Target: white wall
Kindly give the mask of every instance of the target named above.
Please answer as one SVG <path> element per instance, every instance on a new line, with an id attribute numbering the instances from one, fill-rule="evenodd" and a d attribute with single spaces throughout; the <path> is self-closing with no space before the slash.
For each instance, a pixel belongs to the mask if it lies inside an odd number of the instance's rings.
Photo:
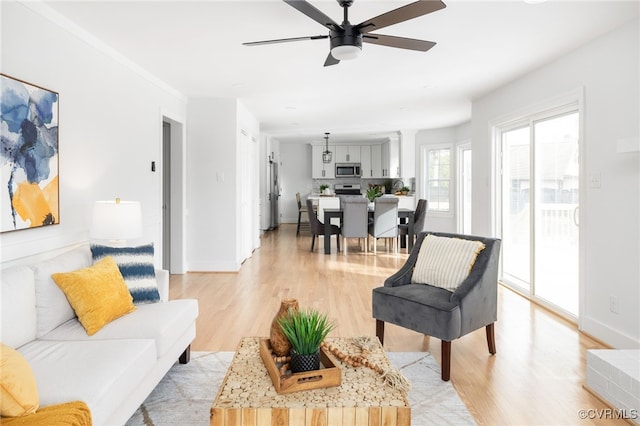
<path id="1" fill-rule="evenodd" d="M 189 123 L 187 133 L 188 144 L 187 153 L 187 247 L 188 271 L 237 271 L 244 259 L 250 255 L 255 243 L 255 235 L 258 231 L 258 189 L 254 178 L 258 172 L 257 167 L 258 147 L 257 142 L 259 130 L 257 124 L 248 111 L 235 99 L 194 99 L 189 100 L 188 111 Z"/>
<path id="2" fill-rule="evenodd" d="M 405 185 L 409 185 L 409 178 L 412 178 L 416 176 L 416 138 L 417 130 L 402 130 L 400 133 L 400 155 L 401 175 L 404 181 Z"/>
<path id="3" fill-rule="evenodd" d="M 1 72 L 59 93 L 59 133 L 60 225 L 1 234 L 1 260 L 5 261 L 73 244 L 87 240 L 94 200 L 121 198 L 142 201 L 144 235 L 139 242 L 153 241 L 159 253 L 161 249 L 161 169 L 151 173 L 151 162 L 161 165 L 162 114 L 169 111 L 174 119 L 186 117 L 186 99 L 177 92 L 132 65 L 39 3 L 0 2 L 1 14 Z M 0 182 L 0 191 L 6 192 L 6 185 Z M 6 194 L 2 194 L 2 203 L 7 202 Z M 156 253 L 156 265 L 162 257 Z"/>
<path id="4" fill-rule="evenodd" d="M 243 245 L 248 229 L 249 235 L 253 236 L 254 223 L 251 215 L 247 220 L 247 209 L 253 212 L 253 207 L 248 199 L 252 198 L 258 203 L 257 185 L 255 193 L 241 195 L 241 191 L 251 190 L 251 186 L 243 183 L 248 171 L 242 164 L 251 164 L 258 154 L 257 145 L 254 152 L 248 155 L 241 145 L 253 143 L 241 131 L 244 122 L 251 121 L 248 113 L 240 107 L 236 99 L 190 99 L 188 108 L 189 124 L 187 131 L 188 146 L 187 151 L 187 248 L 188 270 L 193 271 L 238 271 L 247 254 Z M 250 135 L 255 131 L 255 127 L 244 130 Z"/>
<path id="5" fill-rule="evenodd" d="M 639 67 L 639 23 L 635 21 L 582 47 L 560 59 L 474 102 L 472 120 L 473 176 L 473 229 L 482 234 L 494 234 L 492 227 L 491 177 L 493 165 L 489 123 L 500 117 L 577 89 L 584 88 L 585 126 L 582 141 L 584 154 L 581 180 L 582 190 L 580 223 L 583 252 L 582 265 L 583 293 L 582 297 L 581 328 L 586 332 L 616 347 L 640 347 L 640 270 L 638 266 L 640 258 L 640 153 L 616 153 L 616 144 L 619 139 L 631 137 L 638 138 L 640 110 Z M 620 304 L 619 315 L 609 311 L 609 296 L 618 297 Z M 588 177 L 600 173 L 602 184 L 600 189 L 588 186 Z"/>
<path id="6" fill-rule="evenodd" d="M 280 154 L 282 193 L 280 204 L 281 223 L 297 223 L 298 212 L 295 194 L 300 191 L 302 203 L 305 203 L 306 198 L 312 191 L 313 182 L 311 177 L 312 161 L 311 163 L 312 147 L 307 143 L 284 143 L 280 142 Z M 306 221 L 308 218 L 302 218 Z"/>

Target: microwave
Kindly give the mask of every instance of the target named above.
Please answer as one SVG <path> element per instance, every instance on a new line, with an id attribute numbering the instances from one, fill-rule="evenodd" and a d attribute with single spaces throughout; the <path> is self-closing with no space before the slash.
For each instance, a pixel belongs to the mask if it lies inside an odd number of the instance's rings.
<path id="1" fill-rule="evenodd" d="M 335 178 L 342 177 L 361 177 L 361 163 L 335 163 Z"/>

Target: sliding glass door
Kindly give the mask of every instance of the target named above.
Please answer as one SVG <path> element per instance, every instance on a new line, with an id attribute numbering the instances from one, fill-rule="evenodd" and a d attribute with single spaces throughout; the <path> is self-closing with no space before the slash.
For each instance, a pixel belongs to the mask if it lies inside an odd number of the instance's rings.
<path id="1" fill-rule="evenodd" d="M 579 271 L 579 114 L 576 107 L 527 119 L 500 129 L 501 169 L 501 230 L 503 241 L 503 280 L 509 285 L 572 317 L 578 317 Z"/>

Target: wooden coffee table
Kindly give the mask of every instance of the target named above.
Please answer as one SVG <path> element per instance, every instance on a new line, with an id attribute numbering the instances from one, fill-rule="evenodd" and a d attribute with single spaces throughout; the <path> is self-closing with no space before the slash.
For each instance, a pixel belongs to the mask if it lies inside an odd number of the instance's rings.
<path id="1" fill-rule="evenodd" d="M 366 367 L 352 367 L 334 358 L 335 363 L 342 370 L 342 383 L 337 387 L 330 387 L 280 395 L 276 391 L 266 368 L 260 356 L 259 347 L 260 337 L 250 337 L 242 339 L 211 408 L 210 426 L 241 426 L 284 425 L 299 426 L 372 425 L 407 426 L 411 425 L 411 410 L 405 392 L 389 387 L 377 373 Z M 390 368 L 390 363 L 376 337 L 370 337 L 375 344 L 375 348 L 366 355 L 369 360 L 386 370 Z M 346 354 L 357 354 L 361 351 L 352 342 L 351 338 L 330 338 L 326 340 Z"/>

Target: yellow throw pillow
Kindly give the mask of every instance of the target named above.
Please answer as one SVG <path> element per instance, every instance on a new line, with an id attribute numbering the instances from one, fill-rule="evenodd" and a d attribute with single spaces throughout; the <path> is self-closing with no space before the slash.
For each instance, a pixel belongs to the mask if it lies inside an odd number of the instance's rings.
<path id="1" fill-rule="evenodd" d="M 90 267 L 67 273 L 56 273 L 51 276 L 64 293 L 86 331 L 88 335 L 93 335 L 111 321 L 135 310 L 131 295 L 115 261 L 110 257 L 106 257 Z"/>
<path id="2" fill-rule="evenodd" d="M 15 417 L 34 413 L 39 407 L 39 399 L 36 382 L 31 368 L 27 361 L 19 352 L 4 344 L 0 344 L 0 415 L 3 417 Z"/>

